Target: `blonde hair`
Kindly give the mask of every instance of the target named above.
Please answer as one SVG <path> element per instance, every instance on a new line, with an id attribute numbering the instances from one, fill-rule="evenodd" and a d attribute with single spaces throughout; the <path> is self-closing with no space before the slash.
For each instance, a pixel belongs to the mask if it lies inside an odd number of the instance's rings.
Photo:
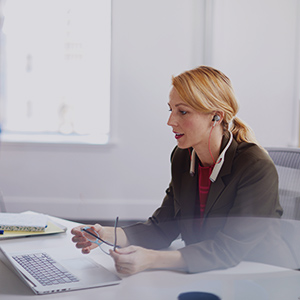
<path id="1" fill-rule="evenodd" d="M 196 110 L 203 113 L 212 114 L 223 111 L 224 115 L 222 122 L 224 131 L 230 130 L 238 143 L 244 142 L 250 142 L 258 144 L 252 129 L 236 116 L 239 109 L 238 102 L 236 98 L 229 78 L 221 72 L 213 68 L 205 66 L 200 66 L 200 67 L 184 72 L 178 76 L 172 77 L 172 84 L 173 86 L 179 94 L 182 100 Z M 232 124 L 229 129 L 230 122 Z"/>

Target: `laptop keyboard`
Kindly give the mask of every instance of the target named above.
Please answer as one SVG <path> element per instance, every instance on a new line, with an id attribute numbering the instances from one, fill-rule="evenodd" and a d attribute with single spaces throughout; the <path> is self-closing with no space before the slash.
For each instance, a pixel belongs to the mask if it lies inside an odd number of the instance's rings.
<path id="1" fill-rule="evenodd" d="M 46 253 L 37 253 L 33 254 L 30 254 L 14 256 L 13 257 L 20 265 L 38 281 L 44 286 L 74 282 L 78 282 L 79 280 L 55 261 Z"/>

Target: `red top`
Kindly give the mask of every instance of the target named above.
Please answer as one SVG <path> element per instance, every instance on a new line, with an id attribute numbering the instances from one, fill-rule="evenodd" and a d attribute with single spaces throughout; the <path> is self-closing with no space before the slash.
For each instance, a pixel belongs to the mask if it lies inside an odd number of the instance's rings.
<path id="1" fill-rule="evenodd" d="M 209 178 L 212 172 L 214 165 L 207 167 L 202 167 L 199 162 L 198 169 L 198 173 L 199 183 L 198 181 L 199 189 L 200 211 L 200 217 L 202 218 L 204 215 L 208 194 L 211 183 L 210 179 Z"/>

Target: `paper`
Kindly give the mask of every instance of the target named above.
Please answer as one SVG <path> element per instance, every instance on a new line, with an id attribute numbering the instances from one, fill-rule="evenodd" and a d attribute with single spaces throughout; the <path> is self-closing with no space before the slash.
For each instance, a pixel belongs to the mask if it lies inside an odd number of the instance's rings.
<path id="1" fill-rule="evenodd" d="M 3 235 L 2 233 L 0 236 L 0 240 L 3 239 L 13 238 L 28 237 L 34 236 L 45 235 L 61 233 L 66 232 L 66 230 L 67 228 L 61 225 L 49 220 L 46 228 L 44 231 L 37 231 L 33 232 L 25 231 L 5 231 Z"/>
<path id="2" fill-rule="evenodd" d="M 9 231 L 23 231 L 36 232 L 45 231 L 48 222 L 48 218 L 46 215 L 42 214 L 29 214 L 7 213 L 0 213 L 0 230 Z"/>

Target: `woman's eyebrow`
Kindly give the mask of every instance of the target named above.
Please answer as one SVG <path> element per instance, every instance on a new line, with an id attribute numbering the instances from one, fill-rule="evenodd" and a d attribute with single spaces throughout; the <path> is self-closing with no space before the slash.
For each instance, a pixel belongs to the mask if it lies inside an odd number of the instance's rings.
<path id="1" fill-rule="evenodd" d="M 174 106 L 176 107 L 181 106 L 185 106 L 188 107 L 190 106 L 184 103 L 179 103 Z M 168 102 L 167 104 L 170 106 L 170 105 Z"/>

